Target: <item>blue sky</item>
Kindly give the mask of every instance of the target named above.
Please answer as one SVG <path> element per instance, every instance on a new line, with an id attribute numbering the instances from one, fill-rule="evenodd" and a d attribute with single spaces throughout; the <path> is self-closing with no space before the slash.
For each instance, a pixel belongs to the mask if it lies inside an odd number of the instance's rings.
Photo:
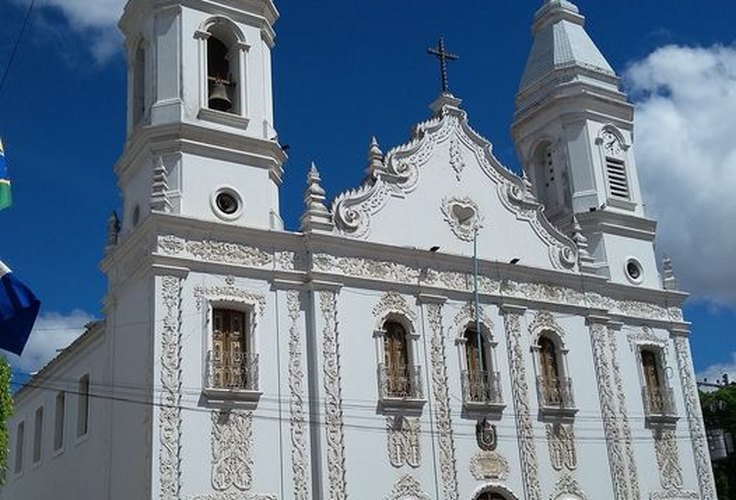
<path id="1" fill-rule="evenodd" d="M 438 0 L 308 1 L 284 0 L 277 3 L 281 12 L 274 61 L 276 127 L 283 143 L 291 145 L 282 194 L 282 213 L 290 229 L 295 228 L 302 209 L 302 193 L 309 161 L 318 162 L 329 197 L 360 183 L 370 136 L 376 134 L 384 150 L 406 141 L 411 126 L 429 116 L 427 106 L 440 92 L 436 63 L 424 51 L 444 34 L 449 49 L 462 57 L 450 67 L 450 88 L 462 99 L 474 127 L 493 143 L 496 156 L 514 169 L 518 166 L 510 132 L 514 97 L 531 42 L 530 24 L 541 0 L 505 1 L 467 0 L 451 3 Z M 112 168 L 124 145 L 125 64 L 115 23 L 123 0 L 39 0 L 0 100 L 0 127 L 13 180 L 15 205 L 0 214 L 0 256 L 35 290 L 44 303 L 29 361 L 16 364 L 29 371 L 71 340 L 82 323 L 98 315 L 107 284 L 97 266 L 104 246 L 106 218 L 121 203 Z M 625 82 L 638 106 L 637 145 L 640 172 L 652 215 L 661 220 L 657 251 L 671 253 L 684 289 L 694 292 L 685 313 L 694 324 L 692 342 L 697 371 L 712 377 L 724 370 L 736 371 L 736 268 L 730 258 L 736 247 L 736 235 L 731 234 L 736 208 L 730 192 L 736 184 L 736 61 L 735 38 L 736 3 L 730 0 L 666 2 L 662 0 L 606 2 L 581 0 L 576 3 L 588 19 L 588 31 Z M 0 69 L 4 69 L 29 0 L 0 0 Z"/>

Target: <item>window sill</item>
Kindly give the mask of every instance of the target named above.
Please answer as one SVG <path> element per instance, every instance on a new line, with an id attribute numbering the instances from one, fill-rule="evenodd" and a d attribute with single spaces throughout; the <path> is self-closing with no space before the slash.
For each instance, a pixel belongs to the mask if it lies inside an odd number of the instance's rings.
<path id="1" fill-rule="evenodd" d="M 426 403 L 426 399 L 418 399 L 395 397 L 385 397 L 379 400 L 379 404 L 382 409 L 422 409 Z"/>
<path id="2" fill-rule="evenodd" d="M 545 406 L 541 406 L 539 410 L 540 415 L 544 417 L 561 418 L 574 418 L 579 410 L 577 407 L 546 406 Z"/>
<path id="3" fill-rule="evenodd" d="M 249 119 L 239 115 L 207 108 L 201 108 L 198 114 L 198 118 L 202 120 L 241 129 L 247 129 L 249 123 Z"/>
<path id="4" fill-rule="evenodd" d="M 496 413 L 501 414 L 506 407 L 505 403 L 499 402 L 468 401 L 470 402 L 464 402 L 465 409 L 469 412 L 475 412 Z"/>
<path id="5" fill-rule="evenodd" d="M 645 417 L 647 425 L 669 426 L 668 425 L 674 426 L 679 421 L 679 416 L 675 415 L 661 414 L 652 414 Z"/>
<path id="6" fill-rule="evenodd" d="M 74 446 L 79 446 L 83 444 L 87 441 L 88 441 L 90 435 L 88 430 L 88 432 L 82 435 L 77 436 L 75 441 Z"/>
<path id="7" fill-rule="evenodd" d="M 263 393 L 257 390 L 226 389 L 218 388 L 204 388 L 203 393 L 210 403 L 240 402 L 247 403 L 251 403 L 258 402 Z"/>

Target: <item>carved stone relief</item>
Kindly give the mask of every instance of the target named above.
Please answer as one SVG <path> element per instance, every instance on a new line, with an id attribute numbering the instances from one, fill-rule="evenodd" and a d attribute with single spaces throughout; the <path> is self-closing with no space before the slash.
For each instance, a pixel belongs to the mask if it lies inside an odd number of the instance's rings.
<path id="1" fill-rule="evenodd" d="M 161 387 L 159 418 L 160 434 L 159 465 L 161 498 L 167 500 L 177 500 L 180 495 L 181 451 L 181 386 L 182 382 L 181 331 L 181 303 L 182 279 L 172 276 L 163 276 L 161 279 L 162 287 L 161 291 L 164 308 L 163 326 L 161 334 Z"/>
<path id="2" fill-rule="evenodd" d="M 689 426 L 700 490 L 700 497 L 704 500 L 716 500 L 715 486 L 709 456 L 698 393 L 693 371 L 688 338 L 684 336 L 675 336 L 674 341 L 679 372 L 683 388 L 683 393 Z"/>
<path id="3" fill-rule="evenodd" d="M 616 406 L 617 399 L 612 392 L 613 385 L 610 367 L 607 356 L 608 337 L 607 324 L 594 322 L 590 326 L 591 340 L 602 415 L 606 442 L 614 489 L 615 498 L 626 498 L 630 497 L 624 453 L 622 449 L 618 410 Z"/>
<path id="4" fill-rule="evenodd" d="M 454 172 L 456 177 L 457 181 L 461 181 L 461 175 L 466 166 L 462 156 L 457 138 L 453 137 L 450 141 L 449 147 L 450 165 Z"/>
<path id="5" fill-rule="evenodd" d="M 320 291 L 319 296 L 324 325 L 322 334 L 323 368 L 323 379 L 325 394 L 325 416 L 327 451 L 328 487 L 328 499 L 333 500 L 345 500 L 347 496 L 347 491 L 345 467 L 345 454 L 342 400 L 340 377 L 341 368 L 339 342 L 339 336 L 337 324 L 337 293 L 330 291 Z"/>
<path id="6" fill-rule="evenodd" d="M 210 240 L 194 241 L 171 235 L 159 236 L 158 243 L 158 250 L 167 255 L 188 257 L 202 261 L 218 263 L 223 263 L 251 267 L 265 267 L 272 264 L 273 258 L 271 254 L 255 247 L 234 243 Z"/>
<path id="7" fill-rule="evenodd" d="M 501 455 L 494 451 L 482 451 L 475 454 L 470 461 L 470 471 L 474 478 L 479 481 L 492 480 L 498 480 L 502 481 L 506 480 L 509 474 L 509 465 L 507 460 Z"/>
<path id="8" fill-rule="evenodd" d="M 431 345 L 432 383 L 434 392 L 436 421 L 439 445 L 440 467 L 444 493 L 444 498 L 451 500 L 459 500 L 457 477 L 457 468 L 455 456 L 455 448 L 452 427 L 446 363 L 445 342 L 442 323 L 442 306 L 438 304 L 427 304 L 428 320 L 432 334 Z"/>
<path id="9" fill-rule="evenodd" d="M 250 490 L 252 486 L 253 461 L 252 456 L 252 424 L 253 416 L 252 411 L 234 410 L 220 410 L 212 412 L 212 486 L 215 491 L 224 492 L 242 492 Z"/>
<path id="10" fill-rule="evenodd" d="M 557 471 L 567 470 L 572 471 L 577 468 L 577 459 L 574 429 L 572 424 L 566 424 L 556 423 L 546 425 L 546 431 L 549 449 L 550 458 L 553 469 Z"/>
<path id="11" fill-rule="evenodd" d="M 544 311 L 540 311 L 535 316 L 529 327 L 529 331 L 534 338 L 544 331 L 551 331 L 556 333 L 560 339 L 565 339 L 565 332 L 563 328 L 558 325 L 551 313 Z"/>
<path id="12" fill-rule="evenodd" d="M 660 479 L 662 487 L 666 490 L 679 490 L 683 484 L 683 479 L 681 467 L 679 461 L 679 451 L 675 436 L 675 429 L 669 428 L 660 428 L 653 431 L 657 463 L 660 473 Z"/>
<path id="13" fill-rule="evenodd" d="M 483 226 L 483 218 L 477 203 L 468 197 L 449 197 L 444 199 L 440 208 L 445 221 L 449 226 L 453 234 L 459 239 L 463 241 L 470 242 L 474 240 L 476 227 L 479 231 Z"/>
<path id="14" fill-rule="evenodd" d="M 508 350 L 509 364 L 511 374 L 513 399 L 521 461 L 522 475 L 527 500 L 541 500 L 541 489 L 539 479 L 538 461 L 536 451 L 533 426 L 529 406 L 529 389 L 526 374 L 524 355 L 524 350 L 521 344 L 521 321 L 522 313 L 514 311 L 504 311 L 504 319 Z"/>
<path id="15" fill-rule="evenodd" d="M 192 496 L 190 500 L 277 500 L 276 495 L 266 494 L 258 494 L 238 492 L 219 492 L 217 493 Z"/>
<path id="16" fill-rule="evenodd" d="M 640 500 L 640 490 L 638 476 L 638 470 L 636 464 L 633 446 L 633 437 L 629 421 L 626 400 L 617 353 L 616 329 L 609 326 L 608 331 L 611 356 L 611 364 L 613 375 L 614 384 L 618 401 L 618 413 L 621 417 L 619 422 L 622 430 L 623 444 L 626 453 L 629 484 L 632 500 Z"/>
<path id="17" fill-rule="evenodd" d="M 359 278 L 382 280 L 390 281 L 394 283 L 401 283 L 412 284 L 418 282 L 420 273 L 418 269 L 394 262 L 363 258 L 337 257 L 327 254 L 315 254 L 313 258 L 313 263 L 315 270 L 322 272 L 331 272 Z"/>
<path id="18" fill-rule="evenodd" d="M 565 473 L 556 484 L 554 493 L 551 498 L 551 500 L 557 499 L 566 495 L 572 495 L 579 498 L 581 500 L 587 500 L 587 497 L 573 476 Z"/>
<path id="19" fill-rule="evenodd" d="M 401 294 L 394 292 L 389 292 L 384 295 L 373 309 L 373 315 L 378 321 L 382 321 L 391 313 L 396 313 L 407 318 L 412 322 L 416 320 L 416 313 L 409 305 L 406 300 Z"/>
<path id="20" fill-rule="evenodd" d="M 400 468 L 405 465 L 415 468 L 421 466 L 421 458 L 420 437 L 421 427 L 419 418 L 412 418 L 401 416 L 394 417 L 390 416 L 387 419 L 387 429 L 388 451 L 389 461 L 393 467 Z"/>
<path id="21" fill-rule="evenodd" d="M 300 315 L 300 305 L 299 292 L 291 289 L 287 294 L 287 305 L 290 322 L 289 333 L 289 385 L 291 394 L 290 407 L 291 416 L 292 468 L 294 484 L 294 500 L 309 500 L 308 477 L 307 424 L 307 418 L 305 410 L 304 363 L 304 355 L 299 321 Z"/>
<path id="22" fill-rule="evenodd" d="M 454 317 L 454 327 L 460 336 L 464 334 L 466 327 L 470 324 L 474 323 L 476 318 L 474 302 L 466 302 L 463 306 L 459 313 Z M 493 322 L 483 309 L 484 308 L 480 307 L 480 323 L 487 328 L 492 331 L 494 326 Z"/>
<path id="23" fill-rule="evenodd" d="M 421 484 L 414 478 L 410 475 L 406 475 L 397 482 L 392 489 L 389 496 L 385 497 L 385 500 L 431 500 L 430 496 L 422 490 Z"/>
<path id="24" fill-rule="evenodd" d="M 264 315 L 266 306 L 266 298 L 261 294 L 247 291 L 243 289 L 234 287 L 234 277 L 227 277 L 225 286 L 221 286 L 203 287 L 199 286 L 195 287 L 194 292 L 197 310 L 202 310 L 203 305 L 209 302 L 217 301 L 226 302 L 246 302 L 258 307 L 256 311 L 261 318 Z"/>
<path id="25" fill-rule="evenodd" d="M 660 348 L 665 355 L 666 356 L 668 352 L 669 343 L 667 339 L 663 339 L 656 336 L 651 328 L 644 326 L 639 332 L 627 334 L 627 338 L 632 351 L 632 352 L 636 352 L 638 346 L 645 345 L 654 346 Z"/>

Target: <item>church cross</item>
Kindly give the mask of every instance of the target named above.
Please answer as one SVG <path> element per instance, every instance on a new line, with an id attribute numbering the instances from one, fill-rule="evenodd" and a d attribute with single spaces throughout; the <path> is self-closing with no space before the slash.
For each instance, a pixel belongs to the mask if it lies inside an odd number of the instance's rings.
<path id="1" fill-rule="evenodd" d="M 447 61 L 454 61 L 459 59 L 459 56 L 447 52 L 445 46 L 444 37 L 439 37 L 438 48 L 429 48 L 428 53 L 437 57 L 440 63 L 441 80 L 443 93 L 449 93 L 448 79 Z"/>

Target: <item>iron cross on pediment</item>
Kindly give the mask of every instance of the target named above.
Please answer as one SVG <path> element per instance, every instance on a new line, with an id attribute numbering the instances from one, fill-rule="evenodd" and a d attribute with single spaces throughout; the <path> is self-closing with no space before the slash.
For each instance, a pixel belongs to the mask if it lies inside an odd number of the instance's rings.
<path id="1" fill-rule="evenodd" d="M 441 77 L 442 91 L 444 93 L 449 93 L 447 62 L 458 60 L 459 56 L 446 51 L 444 37 L 440 37 L 439 39 L 437 48 L 429 48 L 428 53 L 434 56 L 439 60 Z"/>

